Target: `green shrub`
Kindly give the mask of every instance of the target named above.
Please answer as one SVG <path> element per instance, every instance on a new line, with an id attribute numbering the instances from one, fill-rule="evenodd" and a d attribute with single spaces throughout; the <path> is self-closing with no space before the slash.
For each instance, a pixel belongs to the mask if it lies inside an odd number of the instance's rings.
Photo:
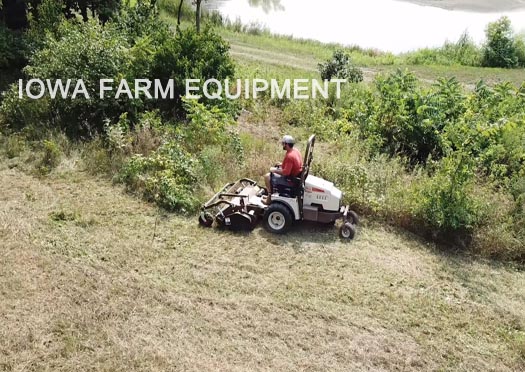
<path id="1" fill-rule="evenodd" d="M 89 137 L 103 132 L 106 123 L 117 123 L 122 114 L 127 114 L 131 127 L 137 123 L 140 112 L 158 110 L 166 120 L 176 116 L 181 117 L 185 115 L 180 97 L 185 95 L 185 79 L 190 78 L 200 78 L 202 82 L 210 78 L 224 79 L 233 77 L 234 65 L 228 54 L 228 45 L 217 35 L 208 29 L 199 34 L 190 29 L 178 32 L 175 36 L 161 20 L 149 1 L 139 2 L 132 8 L 123 8 L 116 20 L 102 25 L 95 18 L 83 23 L 62 20 L 57 26 L 54 20 L 61 14 L 53 11 L 56 0 L 49 0 L 41 5 L 49 11 L 49 23 L 44 16 L 43 24 L 36 23 L 33 31 L 41 35 L 41 44 L 32 56 L 25 70 L 27 78 L 46 79 L 72 79 L 69 97 L 50 100 L 47 95 L 36 103 L 25 100 L 16 100 L 14 86 L 10 97 L 0 111 L 0 120 L 14 130 L 20 130 L 28 124 L 46 126 L 63 130 L 71 137 Z M 124 78 L 131 84 L 137 78 L 160 79 L 165 87 L 169 78 L 175 80 L 174 98 L 148 100 L 144 97 L 130 99 L 125 95 L 117 100 L 112 98 L 100 99 L 99 94 L 100 79 L 113 79 L 116 85 Z M 91 98 L 87 99 L 82 95 L 74 99 L 70 97 L 77 80 L 82 80 Z M 209 102 L 229 108 L 232 112 L 236 111 L 236 105 L 226 100 Z M 40 32 L 38 27 L 45 27 Z"/>
<path id="2" fill-rule="evenodd" d="M 487 40 L 483 50 L 483 56 L 482 65 L 488 67 L 499 67 L 510 68 L 517 67 L 519 61 L 518 52 L 514 38 L 514 33 L 512 29 L 511 22 L 507 16 L 501 18 L 497 21 L 489 24 L 486 29 L 486 34 Z"/>
<path id="3" fill-rule="evenodd" d="M 423 48 L 416 51 L 407 54 L 405 58 L 407 63 L 413 65 L 452 65 L 455 61 L 448 58 L 444 54 L 440 48 Z"/>
<path id="4" fill-rule="evenodd" d="M 330 147 L 323 151 L 317 150 L 313 171 L 315 175 L 331 181 L 344 192 L 345 202 L 350 204 L 355 209 L 366 215 L 390 221 L 398 221 L 398 224 L 405 226 L 410 214 L 408 189 L 413 182 L 419 178 L 415 170 L 413 174 L 407 173 L 405 162 L 400 158 L 391 158 L 385 155 L 371 156 L 371 150 L 366 142 L 360 140 L 358 132 L 354 132 L 349 135 L 344 135 L 330 142 Z"/>
<path id="5" fill-rule="evenodd" d="M 470 36 L 465 32 L 460 37 L 457 42 L 445 42 L 442 47 L 434 48 L 424 48 L 405 54 L 406 63 L 416 65 L 453 65 L 476 66 L 480 66 L 481 64 L 482 53 L 480 48 L 476 45 Z"/>
<path id="6" fill-rule="evenodd" d="M 243 152 L 239 137 L 233 130 L 233 121 L 231 117 L 216 107 L 208 107 L 194 100 L 184 102 L 185 107 L 188 112 L 189 122 L 177 125 L 175 129 L 166 128 L 165 141 L 161 146 L 147 156 L 141 155 L 134 155 L 124 165 L 118 178 L 121 182 L 125 183 L 129 190 L 138 192 L 147 199 L 153 201 L 167 210 L 186 212 L 194 211 L 199 202 L 197 195 L 207 186 L 215 187 L 232 167 L 232 163 L 239 165 L 242 160 Z M 148 120 L 156 120 L 153 115 L 147 115 Z M 145 121 L 146 117 L 141 120 Z"/>
<path id="7" fill-rule="evenodd" d="M 234 76 L 234 65 L 228 53 L 229 45 L 218 35 L 208 28 L 199 33 L 191 29 L 180 30 L 175 37 L 167 40 L 160 46 L 153 59 L 151 70 L 152 75 L 164 81 L 174 79 L 175 100 L 158 100 L 156 106 L 167 118 L 166 114 L 177 115 L 182 115 L 182 101 L 180 97 L 186 95 L 186 79 L 200 79 L 202 85 L 207 80 L 212 78 L 221 81 Z M 221 103 L 215 100 L 211 102 L 216 105 Z M 202 102 L 208 102 L 204 97 Z"/>
<path id="8" fill-rule="evenodd" d="M 83 81 L 91 98 L 87 99 L 82 95 L 74 99 L 57 97 L 49 102 L 48 112 L 55 118 L 55 125 L 64 130 L 71 136 L 76 137 L 90 135 L 102 131 L 104 120 L 117 118 L 123 110 L 114 99 L 103 100 L 99 98 L 99 79 L 115 79 L 123 69 L 126 58 L 126 43 L 123 37 L 110 27 L 104 27 L 94 20 L 85 23 L 75 24 L 68 22 L 61 22 L 59 29 L 60 38 L 56 39 L 48 35 L 44 43 L 44 47 L 32 56 L 26 70 L 27 75 L 32 78 L 44 79 L 61 79 L 72 78 L 72 87 L 74 87 L 78 79 Z M 82 44 L 82 48 L 77 47 Z"/>
<path id="9" fill-rule="evenodd" d="M 25 139 L 18 135 L 12 135 L 7 137 L 6 138 L 4 143 L 5 149 L 5 153 L 7 158 L 11 159 L 19 156 L 23 153 L 26 148 L 26 144 Z"/>
<path id="10" fill-rule="evenodd" d="M 348 79 L 349 82 L 357 83 L 363 81 L 363 72 L 353 64 L 348 53 L 343 50 L 339 49 L 334 51 L 332 59 L 318 65 L 319 71 L 323 80 L 329 80 L 333 78 L 344 79 Z"/>
<path id="11" fill-rule="evenodd" d="M 467 32 L 464 32 L 460 37 L 456 43 L 445 43 L 442 49 L 445 55 L 449 57 L 451 60 L 455 61 L 461 65 L 470 66 L 481 66 L 482 50 L 474 43 L 473 39 L 469 36 Z"/>
<path id="12" fill-rule="evenodd" d="M 196 171 L 197 164 L 193 157 L 181 148 L 175 140 L 165 144 L 150 156 L 146 158 L 141 155 L 135 155 L 126 163 L 121 172 L 119 180 L 127 185 L 130 190 L 141 192 L 146 199 L 156 202 L 160 206 L 171 211 L 194 211 L 198 202 L 193 193 L 198 179 Z"/>
<path id="13" fill-rule="evenodd" d="M 379 76 L 376 80 L 376 88 L 378 92 L 378 100 L 377 107 L 368 130 L 381 138 L 383 151 L 392 155 L 400 154 L 409 157 L 412 162 L 419 163 L 425 162 L 429 156 L 439 157 L 442 152 L 439 133 L 443 129 L 445 122 L 443 102 L 448 100 L 447 91 L 429 92 L 422 91 L 414 74 L 407 71 L 398 70 L 385 77 Z M 451 94 L 456 94 L 451 90 Z"/>
<path id="14" fill-rule="evenodd" d="M 525 33 L 521 33 L 515 37 L 515 44 L 516 53 L 518 60 L 518 65 L 522 67 L 525 67 Z"/>
<path id="15" fill-rule="evenodd" d="M 141 0 L 136 2 L 133 6 L 122 7 L 117 17 L 112 20 L 111 25 L 121 31 L 118 33 L 125 37 L 130 45 L 134 45 L 138 39 L 148 36 L 153 39 L 155 46 L 161 43 L 166 39 L 173 36 L 167 25 L 159 19 L 159 15 L 156 7 L 151 5 L 155 1 L 147 0 Z"/>
<path id="16" fill-rule="evenodd" d="M 420 201 L 415 212 L 416 216 L 426 223 L 429 228 L 438 233 L 468 232 L 478 225 L 481 216 L 479 203 L 471 196 L 470 189 L 472 185 L 473 174 L 471 170 L 469 162 L 463 157 L 448 157 L 443 159 L 435 175 L 422 185 L 417 192 L 420 198 Z"/>
<path id="17" fill-rule="evenodd" d="M 37 171 L 41 174 L 46 174 L 59 165 L 61 157 L 61 152 L 60 148 L 55 141 L 49 140 L 43 140 L 43 152 L 41 160 L 37 164 Z"/>
<path id="18" fill-rule="evenodd" d="M 28 42 L 32 51 L 34 52 L 44 47 L 46 38 L 47 36 L 55 38 L 59 37 L 59 32 L 60 24 L 65 20 L 64 9 L 64 0 L 43 0 L 37 7 L 38 17 L 33 17 L 29 19 L 29 29 L 27 30 Z"/>
<path id="19" fill-rule="evenodd" d="M 21 99 L 18 96 L 18 91 L 17 86 L 13 84 L 7 92 L 0 106 L 0 126 L 4 131 L 15 132 L 23 130 L 26 131 L 34 131 L 38 128 L 46 128 L 50 122 L 51 118 L 51 114 L 49 110 L 50 103 L 47 97 L 40 99 L 31 99 L 25 96 Z"/>

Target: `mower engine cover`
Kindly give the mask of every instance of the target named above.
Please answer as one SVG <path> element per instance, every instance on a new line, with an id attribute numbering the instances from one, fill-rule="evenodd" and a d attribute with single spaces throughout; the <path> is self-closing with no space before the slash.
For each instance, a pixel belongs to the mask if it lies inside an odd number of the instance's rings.
<path id="1" fill-rule="evenodd" d="M 322 206 L 323 210 L 328 211 L 336 211 L 340 208 L 342 197 L 342 191 L 335 187 L 333 183 L 312 175 L 309 175 L 305 181 L 304 198 L 304 205 L 317 205 Z"/>

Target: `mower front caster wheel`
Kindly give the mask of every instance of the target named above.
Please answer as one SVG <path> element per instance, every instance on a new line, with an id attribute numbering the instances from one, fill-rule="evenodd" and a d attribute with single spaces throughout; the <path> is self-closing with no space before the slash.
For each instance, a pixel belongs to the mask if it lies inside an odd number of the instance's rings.
<path id="1" fill-rule="evenodd" d="M 346 239 L 350 240 L 354 238 L 355 236 L 356 231 L 355 226 L 348 222 L 346 222 L 340 227 L 339 234 L 342 239 Z"/>
<path id="2" fill-rule="evenodd" d="M 199 224 L 204 227 L 211 227 L 213 223 L 214 219 L 214 217 L 208 212 L 202 212 L 199 217 Z"/>
<path id="3" fill-rule="evenodd" d="M 283 234 L 287 232 L 291 226 L 293 221 L 291 212 L 287 207 L 278 203 L 274 203 L 269 206 L 264 215 L 264 225 L 267 230 L 272 233 L 279 234 Z"/>
<path id="4" fill-rule="evenodd" d="M 359 223 L 359 218 L 356 212 L 349 210 L 347 216 L 347 222 L 349 222 L 352 224 L 357 226 Z"/>

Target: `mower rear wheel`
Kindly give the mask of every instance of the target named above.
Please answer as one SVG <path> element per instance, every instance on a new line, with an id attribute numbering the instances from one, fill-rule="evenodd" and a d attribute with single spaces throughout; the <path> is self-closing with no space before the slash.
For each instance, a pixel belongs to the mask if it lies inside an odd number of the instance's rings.
<path id="1" fill-rule="evenodd" d="M 352 240 L 355 236 L 356 231 L 354 226 L 349 222 L 345 222 L 341 227 L 339 231 L 339 234 L 342 239 L 347 239 Z"/>
<path id="2" fill-rule="evenodd" d="M 202 212 L 199 217 L 199 224 L 204 227 L 211 227 L 213 223 L 214 219 L 214 217 L 208 212 Z"/>
<path id="3" fill-rule="evenodd" d="M 279 234 L 283 234 L 287 232 L 291 226 L 293 221 L 291 212 L 287 207 L 279 203 L 274 203 L 269 206 L 264 215 L 264 225 L 267 230 L 272 233 Z"/>

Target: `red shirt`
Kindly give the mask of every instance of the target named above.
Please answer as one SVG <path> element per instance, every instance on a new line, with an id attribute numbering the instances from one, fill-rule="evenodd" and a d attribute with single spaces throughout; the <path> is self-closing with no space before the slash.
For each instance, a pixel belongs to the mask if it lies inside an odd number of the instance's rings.
<path id="1" fill-rule="evenodd" d="M 291 176 L 295 177 L 299 176 L 302 171 L 303 162 L 302 157 L 300 153 L 296 148 L 292 148 L 291 150 L 287 152 L 284 159 L 282 163 L 282 176 Z"/>

